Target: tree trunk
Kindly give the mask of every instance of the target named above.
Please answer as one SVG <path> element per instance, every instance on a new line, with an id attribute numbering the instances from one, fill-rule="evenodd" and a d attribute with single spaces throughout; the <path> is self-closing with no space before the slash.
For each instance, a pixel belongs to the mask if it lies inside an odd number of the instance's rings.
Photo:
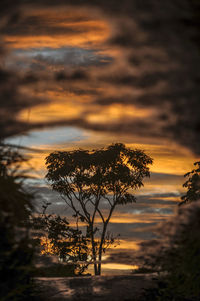
<path id="1" fill-rule="evenodd" d="M 108 222 L 104 223 L 103 230 L 101 238 L 101 240 L 99 248 L 99 252 L 98 261 L 99 261 L 98 266 L 97 275 L 101 275 L 101 267 L 102 253 L 102 249 L 105 237 L 107 226 L 108 223 L 106 223 Z"/>
<path id="2" fill-rule="evenodd" d="M 93 227 L 91 226 L 90 225 L 91 229 L 91 235 L 90 233 L 91 237 L 92 248 L 92 252 L 94 263 L 94 274 L 97 275 L 98 275 L 98 267 L 96 261 L 96 255 L 95 244 L 93 232 Z"/>
<path id="3" fill-rule="evenodd" d="M 98 275 L 98 267 L 96 261 L 96 253 L 95 248 L 92 241 L 92 249 L 94 264 L 94 274 L 97 275 Z"/>
<path id="4" fill-rule="evenodd" d="M 94 273 L 95 275 L 99 275 L 98 272 L 98 267 L 96 263 L 94 263 Z"/>
<path id="5" fill-rule="evenodd" d="M 101 263 L 99 263 L 98 266 L 97 275 L 101 275 Z"/>

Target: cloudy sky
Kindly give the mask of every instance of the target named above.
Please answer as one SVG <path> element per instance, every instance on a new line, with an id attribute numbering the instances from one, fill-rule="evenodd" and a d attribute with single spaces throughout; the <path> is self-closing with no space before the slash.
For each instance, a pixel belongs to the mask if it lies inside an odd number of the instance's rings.
<path id="1" fill-rule="evenodd" d="M 18 1 L 14 4 L 9 0 L 1 3 L 0 33 L 2 42 L 0 46 L 0 69 L 1 118 L 0 125 L 2 138 L 9 137 L 7 142 L 36 149 L 37 151 L 27 150 L 27 154 L 31 157 L 29 164 L 33 169 L 32 173 L 37 179 L 30 182 L 38 192 L 38 198 L 53 200 L 52 211 L 62 213 L 64 209 L 60 198 L 51 192 L 44 181 L 45 169 L 45 157 L 54 150 L 68 150 L 80 148 L 94 149 L 117 142 L 123 142 L 129 147 L 142 149 L 155 160 L 151 168 L 151 178 L 145 181 L 144 188 L 136 192 L 138 203 L 131 206 L 118 207 L 111 220 L 110 229 L 117 234 L 121 233 L 121 243 L 118 249 L 127 249 L 136 248 L 137 242 L 154 237 L 152 227 L 172 215 L 183 192 L 184 174 L 191 170 L 200 153 L 199 134 L 200 125 L 199 120 L 200 107 L 199 98 L 200 87 L 199 82 L 199 73 L 200 61 L 198 39 L 199 32 L 196 27 L 195 6 L 190 6 L 188 1 L 178 0 L 164 2 L 152 0 L 141 1 L 137 0 L 113 1 L 82 1 L 78 0 L 70 1 Z"/>

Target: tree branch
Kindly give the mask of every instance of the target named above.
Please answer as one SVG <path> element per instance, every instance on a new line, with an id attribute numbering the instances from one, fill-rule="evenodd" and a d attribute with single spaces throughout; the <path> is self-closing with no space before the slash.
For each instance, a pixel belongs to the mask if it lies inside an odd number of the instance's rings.
<path id="1" fill-rule="evenodd" d="M 103 198 L 107 200 L 111 207 L 112 207 L 112 204 L 109 198 L 105 196 L 102 196 Z"/>

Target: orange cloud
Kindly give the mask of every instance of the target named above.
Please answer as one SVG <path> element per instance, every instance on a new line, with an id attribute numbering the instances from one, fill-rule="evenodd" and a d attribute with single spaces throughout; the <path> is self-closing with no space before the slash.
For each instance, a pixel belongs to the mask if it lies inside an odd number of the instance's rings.
<path id="1" fill-rule="evenodd" d="M 101 106 L 96 106 L 96 111 L 95 108 L 94 108 L 92 113 L 88 114 L 87 119 L 90 123 L 110 123 L 115 122 L 122 119 L 126 119 L 135 118 L 133 119 L 140 118 L 144 118 L 150 115 L 151 111 L 144 109 L 137 108 L 137 107 L 133 105 L 113 104 L 114 105 L 109 105 L 102 108 Z"/>
<path id="2" fill-rule="evenodd" d="M 5 43 L 12 48 L 31 48 L 46 47 L 57 48 L 66 46 L 77 47 L 94 47 L 99 46 L 109 37 L 109 27 L 105 20 L 103 20 L 95 14 L 88 16 L 88 12 L 84 11 L 75 10 L 70 7 L 68 8 L 64 7 L 63 9 L 57 9 L 51 10 L 39 8 L 41 9 L 24 10 L 20 22 L 18 22 L 12 31 L 12 27 L 7 34 L 6 31 L 3 37 Z"/>

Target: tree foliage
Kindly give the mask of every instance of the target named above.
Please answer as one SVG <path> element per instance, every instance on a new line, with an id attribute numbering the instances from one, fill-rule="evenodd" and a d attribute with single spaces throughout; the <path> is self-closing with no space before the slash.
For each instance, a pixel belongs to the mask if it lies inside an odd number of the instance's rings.
<path id="1" fill-rule="evenodd" d="M 199 162 L 195 162 L 194 164 L 197 168 L 192 170 L 192 171 L 185 174 L 184 176 L 189 178 L 188 179 L 183 185 L 183 187 L 187 188 L 187 191 L 185 195 L 180 198 L 184 201 L 178 204 L 180 205 L 188 203 L 199 200 L 200 198 L 200 160 Z"/>
<path id="2" fill-rule="evenodd" d="M 53 189 L 59 193 L 66 203 L 71 209 L 75 218 L 79 217 L 79 220 L 87 225 L 87 235 L 90 239 L 92 247 L 92 255 L 94 263 L 95 275 L 101 274 L 101 265 L 102 253 L 108 246 L 114 242 L 113 237 L 110 237 L 107 228 L 113 212 L 117 205 L 122 205 L 135 202 L 136 198 L 131 192 L 143 186 L 143 179 L 150 176 L 148 164 L 152 164 L 152 159 L 141 150 L 127 148 L 124 144 L 116 143 L 105 148 L 90 151 L 88 150 L 60 151 L 51 153 L 46 159 L 46 164 L 48 172 L 46 177 Z M 97 226 L 97 218 L 101 219 L 101 230 Z"/>

